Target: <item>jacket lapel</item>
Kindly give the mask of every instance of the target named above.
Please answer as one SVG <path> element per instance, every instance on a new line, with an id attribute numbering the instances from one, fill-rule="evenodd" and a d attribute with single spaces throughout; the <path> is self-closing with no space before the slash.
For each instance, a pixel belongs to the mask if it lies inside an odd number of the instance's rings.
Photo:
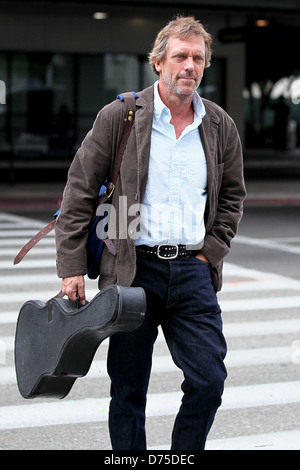
<path id="1" fill-rule="evenodd" d="M 135 120 L 135 131 L 137 154 L 137 160 L 139 176 L 140 193 L 141 201 L 143 200 L 147 182 L 150 153 L 152 127 L 154 107 L 154 87 L 152 86 L 139 93 L 139 97 L 136 101 L 137 110 Z"/>
<path id="2" fill-rule="evenodd" d="M 219 117 L 210 109 L 209 104 L 206 99 L 202 99 L 205 105 L 206 113 L 199 128 L 200 136 L 206 158 L 207 166 L 207 190 L 208 194 L 205 215 L 205 221 L 208 228 L 210 224 L 210 219 L 209 215 L 211 214 L 210 209 L 215 196 L 216 182 L 216 168 L 218 161 L 218 154 L 217 149 L 218 139 Z"/>

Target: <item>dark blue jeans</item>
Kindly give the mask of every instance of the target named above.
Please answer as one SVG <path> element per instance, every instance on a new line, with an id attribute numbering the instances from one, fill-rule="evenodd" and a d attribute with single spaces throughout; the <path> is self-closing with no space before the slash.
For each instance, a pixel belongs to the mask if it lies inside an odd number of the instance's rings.
<path id="1" fill-rule="evenodd" d="M 209 264 L 196 258 L 180 258 L 168 261 L 145 259 L 138 257 L 137 272 L 134 285 L 143 287 L 146 291 L 147 309 L 144 324 L 132 333 L 121 333 L 111 337 L 108 355 L 108 370 L 111 380 L 111 399 L 109 417 L 109 427 L 112 446 L 114 450 L 146 450 L 145 419 L 146 397 L 151 369 L 153 346 L 158 333 L 158 327 L 160 324 L 174 362 L 183 372 L 184 378 L 182 385 L 183 396 L 181 405 L 175 421 L 172 436 L 172 450 L 203 450 L 209 430 L 213 422 L 216 411 L 220 405 L 226 376 L 226 370 L 223 362 L 226 352 L 226 344 L 222 331 L 221 312 L 211 280 Z"/>

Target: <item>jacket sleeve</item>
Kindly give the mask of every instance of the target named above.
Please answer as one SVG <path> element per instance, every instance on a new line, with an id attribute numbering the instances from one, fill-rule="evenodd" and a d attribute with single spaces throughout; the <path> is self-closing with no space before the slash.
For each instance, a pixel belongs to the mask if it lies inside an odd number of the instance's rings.
<path id="1" fill-rule="evenodd" d="M 227 115 L 223 116 L 218 142 L 218 163 L 215 168 L 214 183 L 212 193 L 212 199 L 209 208 L 208 220 L 210 220 L 207 230 L 202 251 L 209 261 L 213 268 L 218 266 L 229 252 L 232 239 L 236 235 L 239 223 L 243 213 L 243 204 L 246 194 L 243 173 L 243 162 L 241 142 L 235 125 L 232 119 Z"/>
<path id="2" fill-rule="evenodd" d="M 64 191 L 61 209 L 55 227 L 57 262 L 57 273 L 59 277 L 67 277 L 86 274 L 86 252 L 85 248 L 87 239 L 89 226 L 95 211 L 100 187 L 109 176 L 111 169 L 114 146 L 112 142 L 112 125 L 111 108 L 117 107 L 109 105 L 99 112 L 91 130 L 86 136 L 75 156 L 68 173 L 67 183 Z"/>

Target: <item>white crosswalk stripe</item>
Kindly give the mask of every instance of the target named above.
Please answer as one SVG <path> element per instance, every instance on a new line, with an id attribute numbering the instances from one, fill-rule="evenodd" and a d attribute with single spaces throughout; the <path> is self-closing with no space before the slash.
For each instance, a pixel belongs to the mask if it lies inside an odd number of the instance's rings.
<path id="1" fill-rule="evenodd" d="M 224 288 L 218 296 L 223 313 L 224 329 L 229 348 L 226 360 L 229 376 L 223 397 L 223 401 L 207 443 L 207 449 L 291 450 L 300 448 L 300 431 L 295 415 L 300 411 L 300 281 L 269 273 L 225 263 L 224 270 Z M 38 230 L 43 226 L 43 222 L 0 212 L 0 387 L 1 391 L 0 414 L 0 428 L 8 438 L 0 441 L 0 449 L 8 449 L 18 445 L 8 437 L 14 430 L 25 431 L 57 426 L 68 426 L 106 423 L 109 403 L 109 385 L 105 360 L 108 341 L 102 343 L 86 377 L 77 381 L 71 394 L 63 400 L 23 400 L 17 390 L 13 356 L 15 326 L 19 309 L 24 302 L 30 299 L 48 300 L 60 290 L 60 281 L 55 274 L 55 250 L 53 233 L 47 236 L 39 246 L 31 252 L 19 266 L 13 267 L 12 261 L 19 248 Z M 156 342 L 147 406 L 147 417 L 152 426 L 166 420 L 171 423 L 178 409 L 182 395 L 180 391 L 181 373 L 171 361 L 161 331 Z M 168 449 L 170 437 L 165 433 L 163 442 L 153 432 L 149 438 L 149 449 Z M 92 298 L 97 291 L 97 282 L 87 280 L 87 297 Z M 290 409 L 286 422 L 276 423 L 276 413 L 283 409 Z M 259 429 L 253 422 L 253 416 L 257 417 L 272 413 L 273 421 L 259 419 Z M 257 380 L 256 371 L 263 367 L 266 373 L 264 379 Z M 239 415 L 245 420 L 251 416 L 239 432 Z M 173 380 L 178 382 L 179 387 L 165 388 Z M 297 248 L 290 239 L 289 246 L 296 256 Z M 105 446 L 109 449 L 109 440 L 107 435 Z M 233 418 L 236 424 L 235 429 L 230 424 Z M 81 386 L 89 391 L 83 394 Z M 246 243 L 247 239 L 243 238 L 239 242 Z M 280 239 L 273 242 L 280 245 Z M 45 440 L 44 449 L 48 448 Z M 166 385 L 162 391 L 162 383 Z M 102 392 L 98 395 L 99 387 Z"/>
<path id="2" fill-rule="evenodd" d="M 293 352 L 290 346 L 285 347 L 263 348 L 252 349 L 248 349 L 229 351 L 225 361 L 227 368 L 268 364 L 285 363 L 291 360 Z M 177 371 L 177 369 L 170 356 L 165 356 L 155 355 L 153 359 L 152 373 L 165 373 Z M 106 364 L 106 360 L 94 360 L 86 377 L 89 378 L 100 378 L 107 377 Z M 0 384 L 14 384 L 16 380 L 14 367 L 2 367 L 0 370 Z M 13 348 L 13 341 L 11 341 L 11 345 Z M 102 343 L 102 348 L 104 347 L 104 343 Z"/>
<path id="3" fill-rule="evenodd" d="M 73 423 L 80 423 L 88 421 L 102 421 L 107 420 L 107 416 L 109 403 L 109 397 L 97 399 L 88 398 L 81 400 L 74 400 L 46 403 L 34 403 L 24 406 L 20 405 L 14 406 L 8 406 L 1 411 L 1 418 L 0 429 L 9 429 L 22 427 L 43 426 Z M 299 402 L 300 386 L 300 381 L 298 382 L 277 383 L 227 388 L 224 394 L 223 399 L 222 409 L 227 410 L 263 406 L 268 406 Z M 177 411 L 180 404 L 181 396 L 181 392 L 169 392 L 167 393 L 149 394 L 147 405 L 147 416 L 169 415 L 173 416 Z"/>

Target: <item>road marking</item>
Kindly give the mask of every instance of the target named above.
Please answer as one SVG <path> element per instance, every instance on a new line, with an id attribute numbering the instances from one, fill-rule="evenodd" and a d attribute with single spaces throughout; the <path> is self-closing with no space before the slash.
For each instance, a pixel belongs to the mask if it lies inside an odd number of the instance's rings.
<path id="1" fill-rule="evenodd" d="M 251 237 L 242 236 L 240 235 L 235 238 L 233 242 L 241 244 L 251 245 L 267 249 L 271 249 L 288 253 L 295 254 L 300 254 L 300 247 L 292 246 L 285 244 L 284 239 L 282 239 L 282 242 L 277 241 L 273 241 L 272 238 L 264 239 L 260 239 Z"/>
<path id="2" fill-rule="evenodd" d="M 53 246 L 45 247 L 41 247 L 37 246 L 32 249 L 34 250 L 30 252 L 31 257 L 33 255 L 37 256 L 52 255 L 55 257 L 56 252 L 56 248 Z M 5 248 L 1 248 L 0 251 L 0 255 L 1 257 L 6 256 L 10 256 L 14 258 L 18 252 L 18 250 L 14 249 Z"/>
<path id="3" fill-rule="evenodd" d="M 21 238 L 10 238 L 6 239 L 6 238 L 1 239 L 1 246 L 17 246 L 16 250 L 17 250 L 28 242 L 29 240 L 28 238 L 24 238 L 20 237 Z M 37 247 L 46 246 L 54 246 L 55 242 L 55 240 L 54 236 L 49 236 L 49 238 L 47 234 L 47 236 L 41 239 L 38 243 L 33 249 L 34 251 Z"/>
<path id="4" fill-rule="evenodd" d="M 225 320 L 223 327 L 225 336 L 228 338 L 236 337 L 249 336 L 262 336 L 286 334 L 296 333 L 300 333 L 300 319 L 296 318 L 295 319 L 273 320 L 268 320 L 253 322 L 237 322 L 227 323 Z"/>
<path id="5" fill-rule="evenodd" d="M 223 327 L 225 336 L 227 339 L 235 337 L 281 335 L 296 333 L 300 333 L 300 319 L 287 319 L 285 320 L 279 320 L 255 322 L 240 322 L 224 323 Z M 5 345 L 7 352 L 12 351 L 14 346 L 14 336 L 2 336 L 0 339 Z M 18 313 L 11 313 L 8 312 L 0 314 L 0 321 L 4 315 L 4 320 L 0 322 L 3 324 L 7 323 L 6 319 L 8 320 L 17 319 Z M 159 333 L 156 342 L 164 342 L 164 338 L 161 329 L 159 329 Z"/>
<path id="6" fill-rule="evenodd" d="M 243 311 L 266 310 L 270 310 L 286 308 L 295 308 L 300 307 L 300 296 L 292 296 L 290 297 L 275 297 L 259 298 L 255 299 L 251 298 L 247 299 L 231 300 L 223 300 L 220 302 L 221 308 L 223 313 L 230 312 Z"/>
<path id="7" fill-rule="evenodd" d="M 225 281 L 221 293 L 218 294 L 220 298 L 227 293 L 231 293 L 255 291 L 267 291 L 290 290 L 288 291 L 296 290 L 300 290 L 300 281 L 296 280 L 291 280 L 283 278 L 275 279 L 262 279 L 258 280 L 254 278 L 250 280 L 241 279 L 232 281 Z M 22 285 L 37 284 L 49 284 L 49 282 L 54 282 L 60 280 L 54 270 L 53 273 L 42 274 L 34 274 L 26 273 L 26 278 L 22 279 Z M 0 284 L 2 287 L 9 286 L 13 286 L 17 287 L 16 277 L 12 276 L 11 277 L 6 275 L 0 275 Z M 50 248 L 45 250 L 37 249 L 36 254 L 40 255 L 54 249 Z M 4 256 L 10 250 L 0 249 L 0 255 L 3 250 Z M 96 284 L 97 281 L 92 281 L 86 278 L 86 282 Z M 10 267 L 14 270 L 13 262 L 11 260 Z M 14 254 L 15 256 L 18 250 L 14 250 Z"/>
<path id="8" fill-rule="evenodd" d="M 292 430 L 290 431 L 279 432 L 260 434 L 220 439 L 210 440 L 207 441 L 206 450 L 299 450 L 300 446 L 300 430 Z"/>
<path id="9" fill-rule="evenodd" d="M 206 451 L 217 450 L 299 450 L 300 434 L 300 430 L 292 430 L 290 431 L 277 432 L 242 436 L 220 439 L 208 439 L 206 445 Z M 168 445 L 155 446 L 147 448 L 149 451 L 158 450 L 166 450 L 170 449 L 170 444 Z"/>
<path id="10" fill-rule="evenodd" d="M 232 293 L 245 292 L 256 291 L 254 292 L 263 291 L 282 291 L 286 290 L 290 291 L 295 290 L 300 291 L 300 281 L 296 280 L 279 279 L 265 280 L 259 280 L 255 279 L 251 280 L 237 279 L 239 280 L 225 281 L 223 287 L 223 288 L 218 297 L 222 298 L 223 294 Z"/>
<path id="11" fill-rule="evenodd" d="M 275 280 L 292 280 L 298 282 L 300 285 L 300 281 L 295 280 L 295 279 L 268 272 L 258 270 L 244 267 L 245 266 L 237 265 L 232 263 L 224 262 L 224 274 L 227 276 L 244 277 L 248 278 L 252 277 L 258 280 L 268 279 L 270 280 L 274 279 Z"/>
<path id="12" fill-rule="evenodd" d="M 19 290 L 20 286 L 18 284 L 18 280 L 21 281 L 22 288 L 24 289 L 25 286 L 32 284 L 32 285 L 43 284 L 48 286 L 50 283 L 54 283 L 61 282 L 54 270 L 54 273 L 50 273 L 44 274 L 45 273 L 36 274 L 26 273 L 26 277 L 22 277 L 19 279 L 14 276 L 0 275 L 0 287 L 6 287 L 10 286 L 15 287 L 16 290 Z M 90 278 L 85 278 L 85 282 L 86 288 L 93 288 L 98 285 L 98 281 L 89 279 Z M 31 288 L 29 286 L 28 290 Z M 1 296 L 0 301 L 1 303 Z"/>
<path id="13" fill-rule="evenodd" d="M 233 368 L 237 367 L 261 365 L 274 364 L 283 364 L 292 363 L 292 359 L 293 349 L 291 345 L 286 347 L 262 348 L 255 349 L 229 350 L 226 357 L 225 362 L 227 368 Z M 175 365 L 170 355 L 153 355 L 152 374 L 175 372 L 182 373 Z M 108 377 L 106 365 L 106 360 L 93 360 L 90 368 L 84 380 L 97 378 L 100 379 Z M 9 385 L 16 383 L 15 367 L 0 367 L 0 385 Z"/>
<path id="14" fill-rule="evenodd" d="M 54 257 L 50 259 L 29 259 L 28 256 L 25 260 L 24 258 L 21 263 L 14 266 L 13 265 L 13 261 L 0 261 L 0 270 L 12 270 L 10 269 L 19 270 L 23 270 L 41 268 L 55 268 L 56 266 L 56 262 Z"/>
<path id="15" fill-rule="evenodd" d="M 24 303 L 30 300 L 36 300 L 47 301 L 58 293 L 51 290 L 42 291 L 36 290 L 34 291 L 15 292 L 13 293 L 9 292 L 0 294 L 0 300 L 1 304 L 10 304 L 13 302 L 17 302 Z M 86 289 L 86 295 L 87 299 L 93 299 L 98 292 L 99 294 L 99 289 Z"/>
<path id="16" fill-rule="evenodd" d="M 26 240 L 28 236 L 28 240 L 25 241 L 25 243 L 34 236 L 36 235 L 37 231 L 38 230 L 19 230 L 15 229 L 17 230 L 7 230 L 0 232 L 0 238 L 14 237 L 15 238 L 26 238 Z M 54 239 L 54 231 L 50 232 L 45 236 L 49 237 L 53 237 Z M 39 229 L 39 227 L 36 228 Z"/>
<path id="17" fill-rule="evenodd" d="M 278 297 L 270 298 L 272 297 L 253 299 L 254 298 L 229 300 L 222 300 L 220 303 L 223 313 L 241 311 L 270 310 L 286 308 L 293 308 L 300 307 L 300 296 L 288 296 L 284 297 Z M 47 300 L 57 294 L 52 291 L 34 291 L 14 292 L 12 296 L 12 292 L 2 293 L 0 298 L 1 304 L 10 304 L 13 302 L 20 302 L 25 303 L 27 300 L 32 299 Z M 99 291 L 97 289 L 86 292 L 88 298 L 92 299 Z"/>
<path id="18" fill-rule="evenodd" d="M 45 224 L 45 223 L 41 221 L 38 221 L 35 219 L 30 218 L 18 215 L 16 215 L 9 213 L 0 213 L 0 221 L 4 221 L 4 223 L 5 223 L 9 222 L 10 223 L 17 228 L 24 225 L 28 226 L 29 225 L 32 227 L 41 228 L 46 225 Z"/>
<path id="19" fill-rule="evenodd" d="M 25 405 L 13 405 L 0 408 L 0 429 L 8 429 L 32 427 L 56 425 L 89 422 L 107 421 L 109 404 L 109 397 L 97 399 L 91 398 L 74 400 L 54 401 L 35 403 L 30 402 Z M 274 383 L 246 386 L 241 386 L 225 388 L 222 404 L 220 410 L 228 410 L 254 407 L 258 407 L 280 405 L 300 402 L 300 382 L 284 382 L 282 383 Z M 148 394 L 146 413 L 147 417 L 175 415 L 178 411 L 182 396 L 182 392 L 170 392 L 166 393 Z"/>
<path id="20" fill-rule="evenodd" d="M 19 247 L 25 244 L 31 236 L 46 224 L 17 216 L 8 217 L 0 213 L 1 245 L 0 253 L 1 259 L 0 266 L 5 272 L 0 278 L 3 294 L 2 299 L 0 294 L 0 324 L 15 324 L 18 313 L 14 309 L 10 312 L 9 299 L 10 295 L 19 303 L 35 298 L 47 300 L 56 293 L 55 282 L 60 289 L 60 282 L 55 273 L 55 258 L 54 231 L 45 237 L 34 251 L 19 265 L 14 267 L 9 257 L 13 258 Z M 242 267 L 224 262 L 224 287 L 219 296 L 219 302 L 224 313 L 282 309 L 300 307 L 300 281 L 283 276 Z M 25 400 L 24 404 L 0 407 L 0 428 L 9 429 L 56 424 L 67 424 L 94 421 L 106 421 L 109 398 L 100 399 L 72 400 L 71 396 L 62 401 L 53 401 Z M 248 407 L 258 407 L 258 412 L 266 406 L 296 403 L 300 403 L 300 382 L 277 382 L 279 383 L 248 385 L 225 388 L 221 410 L 233 410 Z M 234 437 L 225 439 L 209 440 L 206 449 L 280 449 L 282 445 L 287 449 L 299 449 L 299 429 L 287 432 Z M 224 331 L 227 338 L 245 338 L 245 347 L 247 337 L 258 336 L 284 335 L 291 333 L 300 333 L 300 319 L 249 321 L 244 320 L 245 316 L 241 314 L 239 322 L 227 322 L 224 315 Z M 288 346 L 229 350 L 225 361 L 227 368 L 231 368 L 273 364 L 284 364 L 296 367 L 292 360 L 294 351 L 292 345 Z M 179 392 L 148 394 L 147 416 L 175 415 L 178 410 L 182 394 Z M 300 254 L 299 237 L 280 239 L 251 239 L 247 237 L 240 237 L 240 243 Z M 153 354 L 153 374 L 176 372 L 181 373 L 173 363 L 170 356 Z M 96 356 L 87 375 L 83 380 L 107 378 L 106 361 L 98 360 Z M 0 369 L 0 385 L 16 384 L 14 367 L 8 367 L 5 363 Z M 14 351 L 14 336 L 1 336 L 0 341 L 5 348 L 5 352 Z M 48 267 L 51 274 L 35 274 L 33 270 Z M 252 292 L 266 292 L 262 299 L 253 299 Z M 87 289 L 93 297 L 97 280 L 95 284 Z M 108 339 L 99 346 L 103 349 L 108 347 Z M 236 293 L 243 294 L 243 299 L 232 298 Z M 157 341 L 164 341 L 161 330 Z M 37 287 L 33 298 L 32 285 Z M 22 282 L 22 293 L 17 282 Z M 14 276 L 15 269 L 19 270 L 18 275 Z M 55 286 L 51 292 L 50 282 Z M 101 350 L 101 358 L 106 353 Z M 14 292 L 8 293 L 15 286 Z M 158 448 L 170 448 L 162 446 Z"/>

